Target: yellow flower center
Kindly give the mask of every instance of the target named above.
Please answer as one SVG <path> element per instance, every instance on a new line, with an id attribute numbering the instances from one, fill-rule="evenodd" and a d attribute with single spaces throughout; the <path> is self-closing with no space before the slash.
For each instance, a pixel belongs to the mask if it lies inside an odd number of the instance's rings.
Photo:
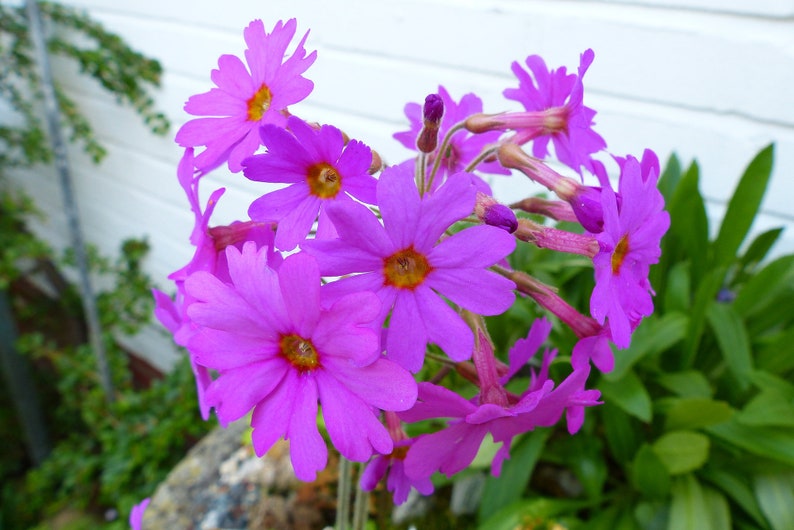
<path id="1" fill-rule="evenodd" d="M 612 255 L 611 261 L 611 265 L 613 274 L 618 274 L 619 272 L 625 257 L 629 250 L 628 233 L 621 238 L 616 247 Z"/>
<path id="2" fill-rule="evenodd" d="M 263 116 L 269 108 L 272 100 L 272 94 L 269 88 L 263 83 L 254 95 L 247 101 L 248 107 L 248 119 L 255 122 L 261 120 Z"/>
<path id="3" fill-rule="evenodd" d="M 389 456 L 390 458 L 400 460 L 404 460 L 406 457 L 410 446 L 395 446 L 392 453 Z"/>
<path id="4" fill-rule="evenodd" d="M 384 270 L 385 284 L 400 288 L 412 289 L 421 284 L 432 269 L 425 256 L 415 251 L 413 245 L 396 253 L 384 259 Z"/>
<path id="5" fill-rule="evenodd" d="M 312 194 L 323 199 L 334 198 L 338 193 L 341 186 L 341 176 L 334 167 L 326 163 L 318 163 L 309 167 L 307 173 L 307 182 L 310 188 Z"/>
<path id="6" fill-rule="evenodd" d="M 315 370 L 320 364 L 318 354 L 311 341 L 305 339 L 295 334 L 289 334 L 281 337 L 279 344 L 282 355 L 296 368 L 302 372 Z"/>

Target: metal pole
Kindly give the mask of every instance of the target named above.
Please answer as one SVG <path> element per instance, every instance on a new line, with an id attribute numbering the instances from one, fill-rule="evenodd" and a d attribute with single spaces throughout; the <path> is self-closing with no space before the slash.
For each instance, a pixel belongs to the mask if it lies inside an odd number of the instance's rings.
<path id="1" fill-rule="evenodd" d="M 102 331 L 89 274 L 87 257 L 69 168 L 65 143 L 60 124 L 60 113 L 55 91 L 39 9 L 36 0 L 27 0 L 26 4 L 29 22 L 29 33 L 35 52 L 40 71 L 42 89 L 49 135 L 64 201 L 65 212 L 78 271 L 80 291 L 87 323 L 90 343 L 96 357 L 100 382 L 108 402 L 113 402 L 114 391 L 102 337 Z"/>
<path id="2" fill-rule="evenodd" d="M 14 346 L 17 336 L 10 303 L 6 290 L 0 290 L 0 366 L 5 377 L 6 386 L 16 409 L 31 459 L 37 467 L 46 458 L 50 451 L 49 437 L 41 410 L 39 400 L 30 372 L 27 359 L 18 353 Z"/>

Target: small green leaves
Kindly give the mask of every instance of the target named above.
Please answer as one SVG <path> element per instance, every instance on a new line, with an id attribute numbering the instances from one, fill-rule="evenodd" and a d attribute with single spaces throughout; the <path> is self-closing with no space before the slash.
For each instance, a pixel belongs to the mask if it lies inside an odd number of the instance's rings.
<path id="1" fill-rule="evenodd" d="M 697 432 L 689 431 L 674 431 L 663 435 L 653 444 L 653 450 L 663 463 L 671 475 L 679 475 L 693 471 L 703 466 L 709 457 L 710 442 L 708 436 Z"/>

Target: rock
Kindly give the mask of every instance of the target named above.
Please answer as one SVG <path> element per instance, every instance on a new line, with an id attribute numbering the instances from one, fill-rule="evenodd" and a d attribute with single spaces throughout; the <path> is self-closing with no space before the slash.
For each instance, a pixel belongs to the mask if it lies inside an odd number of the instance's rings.
<path id="1" fill-rule="evenodd" d="M 143 526 L 144 530 L 236 530 L 261 529 L 309 530 L 322 528 L 326 522 L 321 509 L 313 503 L 317 498 L 305 494 L 306 485 L 296 480 L 289 458 L 288 442 L 278 441 L 269 452 L 261 458 L 257 457 L 249 443 L 245 442 L 247 425 L 243 420 L 225 428 L 217 428 L 196 445 L 172 471 L 156 491 L 144 515 Z"/>

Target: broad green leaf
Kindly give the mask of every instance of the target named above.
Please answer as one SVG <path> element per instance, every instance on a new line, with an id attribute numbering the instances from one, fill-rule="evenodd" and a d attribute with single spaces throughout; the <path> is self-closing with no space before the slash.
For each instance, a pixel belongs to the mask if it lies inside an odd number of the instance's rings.
<path id="1" fill-rule="evenodd" d="M 794 400 L 794 384 L 788 380 L 762 370 L 754 370 L 750 376 L 750 378 L 754 385 L 760 389 L 765 390 L 773 390 L 780 393 L 788 399 L 790 400 Z"/>
<path id="2" fill-rule="evenodd" d="M 762 513 L 754 493 L 748 482 L 748 477 L 744 474 L 733 469 L 727 468 L 710 468 L 702 470 L 700 474 L 704 479 L 724 492 L 735 502 L 759 525 L 764 528 L 767 528 L 767 524 Z"/>
<path id="3" fill-rule="evenodd" d="M 741 257 L 739 265 L 742 271 L 750 271 L 765 258 L 769 251 L 779 238 L 783 231 L 783 228 L 775 228 L 766 231 L 760 234 L 755 238 L 746 251 Z"/>
<path id="4" fill-rule="evenodd" d="M 644 444 L 638 451 L 632 463 L 630 476 L 633 484 L 644 496 L 651 498 L 663 498 L 669 493 L 671 485 L 671 476 L 665 465 L 654 450 L 650 445 Z"/>
<path id="5" fill-rule="evenodd" d="M 737 421 L 745 425 L 752 426 L 769 426 L 794 427 L 794 401 L 787 397 L 781 392 L 773 389 L 771 390 L 764 390 L 752 399 L 736 416 Z"/>
<path id="6" fill-rule="evenodd" d="M 790 530 L 794 528 L 794 471 L 788 471 L 772 474 L 765 474 L 756 476 L 753 482 L 755 492 L 761 509 L 774 530 Z"/>
<path id="7" fill-rule="evenodd" d="M 672 499 L 668 524 L 668 530 L 723 530 L 712 525 L 710 506 L 705 497 L 703 489 L 700 484 L 694 476 L 687 474 L 674 480 L 672 487 Z"/>
<path id="8" fill-rule="evenodd" d="M 768 372 L 782 374 L 794 369 L 794 326 L 783 331 L 760 347 L 756 356 L 756 363 L 757 367 Z"/>
<path id="9" fill-rule="evenodd" d="M 671 312 L 659 318 L 652 316 L 644 320 L 633 334 L 631 344 L 628 349 L 615 352 L 615 368 L 610 372 L 603 377 L 612 382 L 622 379 L 627 372 L 636 363 L 643 358 L 655 355 L 666 350 L 684 338 L 687 327 L 687 317 L 683 313 Z"/>
<path id="10" fill-rule="evenodd" d="M 691 276 L 693 284 L 698 284 L 707 268 L 707 257 L 706 250 L 709 244 L 708 235 L 708 219 L 703 198 L 699 189 L 699 169 L 697 164 L 693 162 L 678 184 L 672 197 L 668 203 L 667 208 L 671 218 L 671 226 L 662 243 L 662 255 L 660 259 L 661 270 L 668 271 L 673 263 L 689 260 L 691 264 Z"/>
<path id="11" fill-rule="evenodd" d="M 487 476 L 479 511 L 479 520 L 485 520 L 502 508 L 521 498 L 543 448 L 552 430 L 548 429 L 537 429 L 524 436 L 511 450 L 511 457 L 503 463 L 500 477 Z"/>
<path id="12" fill-rule="evenodd" d="M 566 447 L 571 449 L 566 456 L 566 464 L 574 473 L 583 487 L 586 497 L 593 499 L 601 498 L 604 484 L 607 478 L 607 465 L 602 453 L 602 441 L 589 439 L 583 436 L 575 436 L 570 438 Z"/>
<path id="13" fill-rule="evenodd" d="M 751 278 L 739 289 L 734 304 L 735 309 L 739 315 L 745 318 L 768 307 L 771 302 L 777 297 L 782 290 L 789 288 L 794 284 L 794 255 L 786 255 L 771 262 Z"/>
<path id="14" fill-rule="evenodd" d="M 725 402 L 704 398 L 695 397 L 691 398 L 678 398 L 666 412 L 665 430 L 669 431 L 678 430 L 695 429 L 724 422 L 731 418 L 733 411 L 729 404 Z"/>
<path id="15" fill-rule="evenodd" d="M 757 154 L 745 171 L 729 203 L 718 234 L 713 247 L 714 266 L 726 266 L 732 263 L 755 218 L 766 190 L 773 166 L 774 146 L 770 145 Z"/>
<path id="16" fill-rule="evenodd" d="M 693 471 L 703 466 L 709 458 L 710 440 L 706 435 L 691 431 L 673 431 L 663 435 L 652 445 L 654 450 L 671 475 L 679 475 Z"/>
<path id="17" fill-rule="evenodd" d="M 706 274 L 696 291 L 693 305 L 689 314 L 689 322 L 684 345 L 684 351 L 680 366 L 683 370 L 691 367 L 699 347 L 704 328 L 709 307 L 715 303 L 715 298 L 722 285 L 726 271 L 725 267 L 712 270 Z"/>
<path id="18" fill-rule="evenodd" d="M 726 364 L 738 383 L 741 390 L 746 390 L 750 383 L 749 376 L 753 368 L 752 355 L 748 338 L 743 322 L 730 305 L 715 303 L 709 307 L 707 315 L 709 323 L 713 330 Z"/>
<path id="19" fill-rule="evenodd" d="M 681 179 L 682 173 L 681 163 L 676 154 L 672 153 L 669 158 L 658 180 L 658 187 L 667 202 L 670 200 Z"/>
<path id="20" fill-rule="evenodd" d="M 637 420 L 631 417 L 616 405 L 609 401 L 599 407 L 599 418 L 601 419 L 607 444 L 615 460 L 622 465 L 626 465 L 634 456 L 639 446 L 642 435 L 637 427 Z"/>
<path id="21" fill-rule="evenodd" d="M 790 466 L 794 466 L 794 429 L 750 426 L 739 423 L 735 417 L 726 422 L 705 428 L 705 430 L 714 436 L 737 447 L 745 450 L 753 454 L 778 461 Z"/>
<path id="22" fill-rule="evenodd" d="M 679 262 L 672 266 L 668 274 L 665 292 L 664 291 L 663 306 L 664 312 L 668 314 L 675 311 L 684 313 L 688 311 L 691 303 L 691 287 L 688 262 Z"/>
<path id="23" fill-rule="evenodd" d="M 724 495 L 719 491 L 702 484 L 702 488 L 705 502 L 709 511 L 709 515 L 712 526 L 715 530 L 722 529 L 729 529 L 732 527 L 731 520 L 731 514 L 729 505 Z"/>
<path id="24" fill-rule="evenodd" d="M 512 530 L 522 527 L 527 521 L 542 523 L 564 514 L 572 514 L 588 505 L 587 502 L 563 499 L 554 499 L 539 497 L 515 502 L 503 508 L 487 519 L 477 527 L 481 530 Z"/>
<path id="25" fill-rule="evenodd" d="M 713 395 L 713 391 L 707 378 L 701 372 L 694 370 L 687 370 L 687 371 L 668 373 L 658 376 L 657 382 L 668 390 L 682 397 L 696 397 L 707 398 Z"/>
<path id="26" fill-rule="evenodd" d="M 650 422 L 652 414 L 651 398 L 643 384 L 634 372 L 628 371 L 621 380 L 613 381 L 603 379 L 599 382 L 598 387 L 601 391 L 603 400 L 613 403 L 629 414 L 634 416 L 645 422 Z"/>

